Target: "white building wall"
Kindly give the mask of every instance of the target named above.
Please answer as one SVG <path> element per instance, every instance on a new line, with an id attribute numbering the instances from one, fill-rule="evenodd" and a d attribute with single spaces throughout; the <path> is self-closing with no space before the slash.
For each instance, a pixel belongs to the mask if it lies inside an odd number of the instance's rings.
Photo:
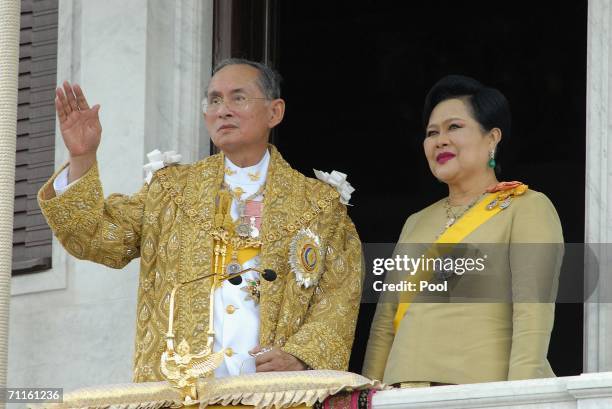
<path id="1" fill-rule="evenodd" d="M 200 111 L 200 100 L 211 69 L 212 37 L 212 0 L 129 0 L 59 0 L 58 81 L 68 80 L 82 85 L 89 104 L 101 104 L 102 140 L 98 153 L 102 181 L 106 195 L 114 192 L 132 194 L 141 188 L 143 180 L 142 166 L 146 161 L 145 154 L 154 148 L 179 150 L 185 161 L 194 161 L 208 154 L 209 144 Z M 116 270 L 70 257 L 56 240 L 53 245 L 53 270 L 13 278 L 11 307 L 8 385 L 16 387 L 62 387 L 69 390 L 88 385 L 131 382 L 136 315 L 136 299 L 138 280 L 138 260 L 133 261 L 124 269 Z M 56 146 L 56 166 L 66 161 L 67 154 L 58 130 Z"/>

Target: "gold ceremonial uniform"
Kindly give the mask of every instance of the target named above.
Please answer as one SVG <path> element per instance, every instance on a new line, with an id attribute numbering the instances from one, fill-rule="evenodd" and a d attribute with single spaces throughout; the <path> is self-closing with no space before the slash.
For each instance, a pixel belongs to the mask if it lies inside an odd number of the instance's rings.
<path id="1" fill-rule="evenodd" d="M 190 165 L 174 165 L 157 171 L 152 180 L 133 196 L 113 194 L 105 200 L 96 165 L 59 197 L 51 185 L 57 173 L 41 189 L 38 197 L 41 208 L 56 236 L 71 255 L 120 269 L 134 258 L 141 257 L 140 278 L 138 293 L 134 377 L 136 382 L 162 380 L 159 368 L 161 354 L 164 350 L 170 294 L 174 285 L 209 274 L 212 269 L 213 240 L 210 234 L 213 227 L 216 202 L 224 173 L 224 156 L 220 153 Z M 279 277 L 271 282 L 261 279 L 259 344 L 263 346 L 278 346 L 314 369 L 347 370 L 360 301 L 362 280 L 361 244 L 358 235 L 336 190 L 324 183 L 304 176 L 288 165 L 274 147 L 270 146 L 271 157 L 265 189 L 261 230 L 261 268 L 275 270 Z M 185 338 L 196 352 L 205 347 L 211 279 L 207 279 L 182 287 L 177 293 L 174 328 L 177 341 Z M 321 239 L 324 257 L 322 270 L 316 284 L 307 288 L 299 283 L 289 264 L 289 246 L 294 237 L 302 228 L 308 228 Z"/>
<path id="2" fill-rule="evenodd" d="M 504 243 L 499 245 L 486 247 L 499 253 L 495 259 L 499 263 L 470 281 L 469 272 L 457 280 L 456 290 L 461 286 L 473 295 L 490 296 L 492 303 L 473 298 L 460 302 L 445 300 L 438 302 L 414 302 L 410 304 L 395 334 L 393 322 L 398 306 L 399 294 L 384 294 L 384 302 L 379 302 L 371 329 L 363 370 L 365 376 L 391 384 L 405 382 L 433 382 L 459 384 L 550 377 L 555 376 L 546 358 L 554 319 L 554 304 L 538 298 L 537 291 L 555 295 L 563 252 L 562 244 L 544 244 L 549 243 L 563 243 L 561 225 L 554 206 L 544 194 L 529 189 L 524 195 L 514 199 L 509 207 L 494 216 L 468 235 L 461 243 Z M 398 243 L 433 243 L 447 219 L 443 199 L 409 217 L 404 226 Z M 521 302 L 512 303 L 496 294 L 513 294 L 518 290 L 535 294 L 524 297 Z M 494 271 L 496 275 L 492 277 L 488 274 Z M 531 243 L 523 247 L 520 243 Z"/>

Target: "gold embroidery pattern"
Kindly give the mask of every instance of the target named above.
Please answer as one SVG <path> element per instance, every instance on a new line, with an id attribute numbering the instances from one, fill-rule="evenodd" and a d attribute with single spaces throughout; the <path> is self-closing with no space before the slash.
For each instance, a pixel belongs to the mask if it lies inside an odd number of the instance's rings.
<path id="1" fill-rule="evenodd" d="M 100 184 L 97 163 L 88 172 L 81 181 L 59 197 L 54 196 L 52 181 L 66 166 L 61 167 L 41 189 L 38 194 L 38 201 L 50 226 L 57 236 L 66 238 L 63 243 L 69 252 L 79 259 L 88 259 L 115 268 L 121 268 L 134 258 L 139 256 L 139 238 L 141 226 L 141 217 L 148 186 L 143 187 L 140 192 L 132 196 L 125 196 L 116 194 L 109 196 L 105 205 L 102 188 Z"/>
<path id="2" fill-rule="evenodd" d="M 253 173 L 248 173 L 248 176 L 250 180 L 255 182 L 260 180 L 260 171 Z"/>
<path id="3" fill-rule="evenodd" d="M 175 283 L 191 280 L 208 273 L 212 266 L 213 241 L 210 235 L 217 196 L 224 174 L 224 157 L 219 153 L 192 165 L 173 165 L 157 171 L 150 183 L 134 196 L 112 195 L 104 201 L 97 168 L 93 167 L 81 180 L 59 197 L 52 197 L 52 179 L 39 191 L 39 202 L 47 220 L 62 244 L 71 254 L 116 268 L 124 267 L 131 259 L 142 255 L 137 307 L 137 331 L 135 343 L 134 374 L 135 382 L 162 380 L 159 368 L 160 357 L 163 350 L 170 293 Z M 346 213 L 346 207 L 338 202 L 338 193 L 328 185 L 305 176 L 290 168 L 273 146 L 264 198 L 261 231 L 262 246 L 261 251 L 262 266 L 275 270 L 279 277 L 273 282 L 261 280 L 260 311 L 260 344 L 266 346 L 278 345 L 297 356 L 314 369 L 347 369 L 360 299 L 362 274 L 360 242 L 354 227 Z M 195 285 L 187 285 L 178 292 L 175 317 L 175 334 L 178 339 L 186 338 L 196 353 L 205 346 L 210 280 L 204 280 Z M 306 289 L 299 286 L 288 265 L 288 250 L 291 239 L 301 227 L 307 227 L 318 234 L 327 250 L 323 272 L 317 286 Z"/>

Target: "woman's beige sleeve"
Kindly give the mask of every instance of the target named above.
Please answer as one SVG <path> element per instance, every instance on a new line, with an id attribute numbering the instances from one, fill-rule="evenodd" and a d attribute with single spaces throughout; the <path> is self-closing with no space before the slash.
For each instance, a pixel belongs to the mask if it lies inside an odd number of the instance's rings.
<path id="1" fill-rule="evenodd" d="M 549 199 L 542 193 L 531 191 L 529 197 L 517 199 L 517 209 L 512 225 L 510 249 L 510 265 L 512 281 L 513 310 L 512 323 L 512 342 L 509 366 L 508 380 L 530 379 L 554 376 L 547 359 L 550 337 L 554 321 L 555 300 L 560 270 L 564 252 L 562 231 L 560 221 L 556 211 Z"/>
<path id="2" fill-rule="evenodd" d="M 364 362 L 362 369 L 362 374 L 368 378 L 382 380 L 388 358 L 395 336 L 395 332 L 393 326 L 393 322 L 398 306 L 398 297 L 396 293 L 387 293 L 380 294 L 370 331 Z M 398 243 L 403 243 L 408 241 L 408 237 L 416 221 L 416 214 L 412 214 L 406 221 L 402 230 Z M 392 272 L 388 272 L 384 282 L 389 283 L 398 279 L 397 275 Z M 366 266 L 366 274 L 372 274 Z"/>

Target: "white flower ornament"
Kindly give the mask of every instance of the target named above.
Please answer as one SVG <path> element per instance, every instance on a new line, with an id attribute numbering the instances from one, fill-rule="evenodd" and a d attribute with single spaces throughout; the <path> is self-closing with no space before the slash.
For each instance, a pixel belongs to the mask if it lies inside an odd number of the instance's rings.
<path id="1" fill-rule="evenodd" d="M 181 159 L 181 155 L 176 153 L 176 151 L 167 151 L 162 153 L 157 148 L 146 155 L 150 162 L 143 166 L 145 173 L 145 181 L 148 185 L 150 183 L 153 176 L 154 172 L 167 166 L 171 164 L 179 163 Z"/>
<path id="2" fill-rule="evenodd" d="M 343 173 L 333 170 L 331 174 L 326 172 L 313 169 L 315 175 L 318 179 L 335 187 L 340 195 L 340 202 L 348 206 L 352 194 L 355 190 L 347 180 L 347 175 Z"/>

